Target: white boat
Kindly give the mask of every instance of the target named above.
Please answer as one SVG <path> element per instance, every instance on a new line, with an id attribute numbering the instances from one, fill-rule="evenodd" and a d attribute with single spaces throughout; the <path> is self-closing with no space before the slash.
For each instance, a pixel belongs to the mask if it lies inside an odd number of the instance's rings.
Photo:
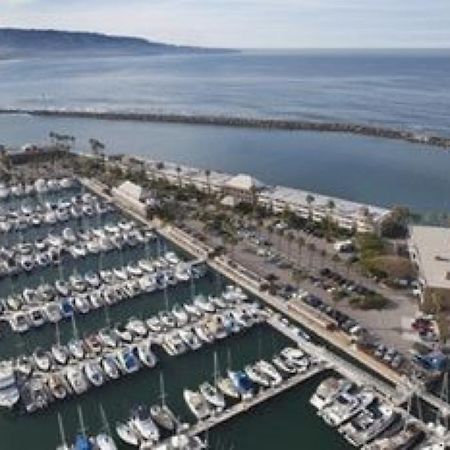
<path id="1" fill-rule="evenodd" d="M 7 362 L 0 362 L 0 407 L 7 408 L 11 409 L 19 400 L 20 396 L 17 386 L 13 368 L 11 363 Z"/>
<path id="2" fill-rule="evenodd" d="M 255 365 L 256 368 L 262 373 L 268 377 L 269 377 L 271 386 L 278 386 L 282 383 L 283 379 L 282 377 L 273 365 L 267 361 L 263 360 L 259 360 Z"/>
<path id="3" fill-rule="evenodd" d="M 129 422 L 132 428 L 137 432 L 141 439 L 146 441 L 150 441 L 157 442 L 160 436 L 159 431 L 153 420 L 149 411 L 149 408 L 143 405 L 138 405 L 133 411 Z"/>
<path id="4" fill-rule="evenodd" d="M 40 327 L 45 324 L 47 320 L 44 312 L 43 309 L 39 308 L 34 308 L 30 310 L 28 314 L 29 320 L 32 326 L 37 328 Z"/>
<path id="5" fill-rule="evenodd" d="M 91 271 L 87 273 L 86 273 L 84 278 L 85 278 L 86 281 L 91 287 L 96 288 L 100 286 L 101 282 L 98 274 L 92 271 Z"/>
<path id="6" fill-rule="evenodd" d="M 199 386 L 199 390 L 208 403 L 210 403 L 216 410 L 221 411 L 225 408 L 226 402 L 225 404 L 225 399 L 221 392 L 219 391 L 217 387 L 208 382 L 204 382 Z"/>
<path id="7" fill-rule="evenodd" d="M 48 353 L 44 351 L 41 349 L 36 349 L 33 354 L 33 359 L 36 366 L 39 370 L 47 372 L 49 371 L 52 365 L 52 361 Z"/>
<path id="8" fill-rule="evenodd" d="M 144 337 L 148 334 L 148 330 L 146 326 L 144 321 L 136 318 L 131 318 L 126 325 L 126 329 L 137 336 Z"/>
<path id="9" fill-rule="evenodd" d="M 255 366 L 256 365 L 247 365 L 244 369 L 245 373 L 251 381 L 264 387 L 270 387 L 271 383 L 270 382 L 270 378 L 265 374 L 258 370 Z"/>
<path id="10" fill-rule="evenodd" d="M 138 261 L 138 266 L 144 271 L 148 273 L 154 273 L 155 270 L 152 260 L 142 259 Z"/>
<path id="11" fill-rule="evenodd" d="M 57 373 L 52 373 L 48 379 L 47 383 L 51 393 L 56 399 L 61 400 L 66 399 L 68 392 L 66 385 L 62 376 Z"/>
<path id="12" fill-rule="evenodd" d="M 79 395 L 87 391 L 89 387 L 88 382 L 81 368 L 77 366 L 69 366 L 66 372 L 66 376 L 71 387 L 75 393 Z"/>
<path id="13" fill-rule="evenodd" d="M 140 438 L 138 434 L 128 421 L 127 423 L 116 423 L 116 432 L 120 439 L 127 444 L 133 446 L 139 446 L 140 442 Z"/>
<path id="14" fill-rule="evenodd" d="M 117 450 L 117 447 L 112 437 L 108 434 L 104 433 L 101 433 L 94 437 L 94 446 L 95 450 Z"/>
<path id="15" fill-rule="evenodd" d="M 76 294 L 74 297 L 74 308 L 82 314 L 87 314 L 90 310 L 90 304 L 86 296 L 81 294 Z"/>
<path id="16" fill-rule="evenodd" d="M 108 377 L 109 379 L 114 380 L 119 378 L 120 377 L 120 373 L 117 361 L 114 357 L 110 355 L 107 355 L 102 358 L 101 363 L 100 363 L 103 370 Z"/>
<path id="17" fill-rule="evenodd" d="M 30 322 L 29 318 L 27 314 L 21 312 L 17 312 L 17 313 L 11 315 L 9 319 L 9 323 L 12 330 L 13 331 L 19 333 L 23 333 L 29 330 L 30 326 Z"/>
<path id="18" fill-rule="evenodd" d="M 208 404 L 204 398 L 199 392 L 186 389 L 183 392 L 183 396 L 185 401 L 193 415 L 199 420 L 203 420 L 210 416 L 211 412 L 210 408 Z"/>
<path id="19" fill-rule="evenodd" d="M 119 366 L 124 373 L 129 374 L 137 372 L 140 368 L 140 364 L 138 359 L 130 349 L 121 349 L 118 353 L 117 358 Z"/>
<path id="20" fill-rule="evenodd" d="M 79 360 L 80 360 L 84 359 L 85 355 L 85 350 L 83 341 L 78 339 L 73 339 L 69 341 L 67 345 L 70 352 L 73 357 Z"/>
<path id="21" fill-rule="evenodd" d="M 152 352 L 151 347 L 151 343 L 148 341 L 143 341 L 136 346 L 139 359 L 144 365 L 150 368 L 154 368 L 157 363 L 157 359 L 156 355 Z"/>
<path id="22" fill-rule="evenodd" d="M 194 333 L 192 329 L 185 329 L 187 328 L 179 330 L 179 335 L 183 341 L 190 349 L 195 351 L 202 347 L 202 342 L 198 336 Z"/>
<path id="23" fill-rule="evenodd" d="M 68 349 L 64 345 L 58 344 L 54 344 L 51 349 L 51 352 L 54 359 L 58 364 L 62 365 L 66 365 L 69 359 L 69 353 Z"/>
<path id="24" fill-rule="evenodd" d="M 285 373 L 291 375 L 297 373 L 297 370 L 295 365 L 291 363 L 287 360 L 279 356 L 277 356 L 272 359 L 273 364 L 280 370 Z"/>
<path id="25" fill-rule="evenodd" d="M 57 280 L 55 283 L 55 288 L 59 295 L 65 297 L 69 296 L 70 292 L 69 286 L 67 282 L 63 280 Z"/>
<path id="26" fill-rule="evenodd" d="M 194 305 L 202 311 L 207 313 L 211 313 L 215 312 L 215 308 L 212 302 L 209 301 L 205 296 L 201 295 L 197 295 L 194 299 Z"/>
<path id="27" fill-rule="evenodd" d="M 349 381 L 343 378 L 329 377 L 321 382 L 318 386 L 315 392 L 310 399 L 310 404 L 320 411 L 325 407 L 331 404 L 337 396 L 342 390 L 348 390 L 352 385 Z"/>
<path id="28" fill-rule="evenodd" d="M 164 255 L 164 257 L 170 264 L 175 265 L 179 264 L 180 262 L 180 260 L 178 256 L 173 252 L 166 252 Z"/>
<path id="29" fill-rule="evenodd" d="M 85 373 L 87 378 L 91 384 L 97 387 L 103 385 L 105 381 L 105 377 L 103 372 L 100 366 L 97 362 L 93 361 L 92 361 L 85 363 L 84 368 Z"/>
<path id="30" fill-rule="evenodd" d="M 174 315 L 177 321 L 177 325 L 180 327 L 185 325 L 187 324 L 189 320 L 189 316 L 186 311 L 183 307 L 177 304 L 173 306 L 172 311 L 173 315 Z"/>

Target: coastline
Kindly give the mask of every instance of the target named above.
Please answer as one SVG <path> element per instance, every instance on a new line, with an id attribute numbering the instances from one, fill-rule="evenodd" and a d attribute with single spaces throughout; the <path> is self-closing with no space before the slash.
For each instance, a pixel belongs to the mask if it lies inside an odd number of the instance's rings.
<path id="1" fill-rule="evenodd" d="M 422 144 L 445 149 L 450 148 L 450 137 L 415 133 L 411 131 L 379 126 L 340 122 L 317 122 L 301 120 L 250 118 L 231 116 L 172 114 L 146 113 L 120 112 L 102 112 L 75 110 L 37 109 L 0 109 L 0 114 L 5 115 L 21 114 L 45 117 L 80 118 L 114 121 L 123 121 L 169 123 L 197 125 L 223 126 L 228 127 L 294 131 L 314 131 L 334 133 L 344 133 L 381 138 L 406 141 L 412 143 Z"/>

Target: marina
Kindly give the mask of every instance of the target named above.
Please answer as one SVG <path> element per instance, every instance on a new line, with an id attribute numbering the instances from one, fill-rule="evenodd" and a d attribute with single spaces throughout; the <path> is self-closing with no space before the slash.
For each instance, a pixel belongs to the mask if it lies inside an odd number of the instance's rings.
<path id="1" fill-rule="evenodd" d="M 121 214 L 109 196 L 89 180 L 80 180 L 78 197 L 91 204 L 105 205 L 104 215 L 94 208 L 95 221 L 86 224 L 83 215 L 69 218 L 71 226 L 65 226 L 59 234 L 48 233 L 35 240 L 30 234 L 27 246 L 35 255 L 38 242 L 60 251 L 57 261 L 27 270 L 7 269 L 1 283 L 1 313 L 3 340 L 13 344 L 2 350 L 0 404 L 12 414 L 27 413 L 20 420 L 46 421 L 56 414 L 59 428 L 78 430 L 69 437 L 67 432 L 54 433 L 48 448 L 77 449 L 89 444 L 95 450 L 113 449 L 128 445 L 144 449 L 183 448 L 187 449 L 208 448 L 204 436 L 229 425 L 229 421 L 282 395 L 287 395 L 332 370 L 363 387 L 353 398 L 340 393 L 349 405 L 342 411 L 336 402 L 322 409 L 326 425 L 336 429 L 350 445 L 358 447 L 376 439 L 391 423 L 407 397 L 392 386 L 366 373 L 312 341 L 306 332 L 294 327 L 273 309 L 290 315 L 259 290 L 257 277 L 220 259 L 204 263 L 211 249 L 195 242 L 174 227 L 162 227 L 144 220 L 136 212 L 121 205 L 125 215 Z M 91 429 L 92 414 L 88 412 L 94 401 L 105 408 L 110 423 Z M 3 247 L 16 255 L 24 242 Z M 144 394 L 135 387 L 147 385 L 152 379 L 153 390 Z M 114 405 L 106 399 L 109 391 L 114 399 L 126 392 L 122 400 Z M 381 406 L 374 412 L 367 409 L 377 398 Z M 164 377 L 169 395 L 168 403 L 160 383 Z M 177 374 L 190 372 L 180 384 Z M 87 415 L 89 427 L 83 424 Z"/>

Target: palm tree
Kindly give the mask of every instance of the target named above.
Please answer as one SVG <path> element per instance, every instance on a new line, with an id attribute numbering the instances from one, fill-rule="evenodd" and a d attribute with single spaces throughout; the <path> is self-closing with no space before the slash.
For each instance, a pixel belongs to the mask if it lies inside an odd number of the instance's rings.
<path id="1" fill-rule="evenodd" d="M 307 246 L 309 253 L 309 265 L 310 269 L 312 267 L 313 257 L 313 256 L 317 249 L 315 244 L 312 241 L 310 244 L 309 242 Z"/>
<path id="2" fill-rule="evenodd" d="M 312 220 L 313 216 L 312 205 L 315 200 L 314 196 L 312 194 L 308 193 L 306 197 L 306 201 L 308 205 L 309 213 L 309 219 Z"/>
<path id="3" fill-rule="evenodd" d="M 288 246 L 288 258 L 290 261 L 291 257 L 292 243 L 294 241 L 295 237 L 292 231 L 291 231 L 287 233 L 286 238 Z"/>
<path id="4" fill-rule="evenodd" d="M 321 265 L 322 269 L 324 267 L 324 263 L 325 259 L 327 256 L 327 251 L 325 249 L 321 249 L 320 251 L 321 261 Z"/>
<path id="5" fill-rule="evenodd" d="M 180 189 L 181 187 L 181 174 L 182 170 L 180 166 L 177 166 L 176 169 L 178 179 L 178 183 Z"/>
<path id="6" fill-rule="evenodd" d="M 291 272 L 291 277 L 292 281 L 296 284 L 297 288 L 299 288 L 301 280 L 302 280 L 302 275 L 301 270 L 300 270 L 297 268 L 293 268 Z"/>
<path id="7" fill-rule="evenodd" d="M 211 171 L 208 169 L 206 169 L 205 172 L 207 187 L 207 191 L 209 197 L 211 194 L 211 190 L 210 179 Z"/>
<path id="8" fill-rule="evenodd" d="M 329 199 L 327 203 L 328 214 L 327 227 L 327 233 L 329 238 L 331 238 L 332 226 L 332 225 L 334 218 L 334 214 L 333 214 L 336 207 L 334 200 L 330 199 Z"/>
<path id="9" fill-rule="evenodd" d="M 299 236 L 297 239 L 297 245 L 299 257 L 299 264 L 301 264 L 302 254 L 303 249 L 305 245 L 305 240 L 303 236 Z"/>

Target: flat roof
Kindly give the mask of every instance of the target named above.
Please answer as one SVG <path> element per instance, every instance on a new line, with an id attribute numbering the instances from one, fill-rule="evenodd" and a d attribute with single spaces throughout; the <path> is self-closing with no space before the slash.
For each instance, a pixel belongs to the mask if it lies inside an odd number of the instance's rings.
<path id="1" fill-rule="evenodd" d="M 410 243 L 413 247 L 417 255 L 417 261 L 422 275 L 428 286 L 439 288 L 450 289 L 450 228 L 426 226 L 410 226 Z"/>
<path id="2" fill-rule="evenodd" d="M 334 197 L 311 192 L 298 189 L 281 186 L 275 186 L 262 192 L 262 196 L 274 200 L 279 200 L 299 205 L 304 207 L 308 205 L 307 198 L 311 194 L 314 199 L 312 206 L 315 208 L 322 208 L 327 211 L 328 207 L 328 203 L 331 199 L 335 205 L 335 212 L 340 215 L 345 216 L 354 216 L 359 214 L 361 215 L 364 208 L 367 208 L 372 217 L 379 218 L 390 212 L 389 210 L 384 208 L 346 200 Z"/>

